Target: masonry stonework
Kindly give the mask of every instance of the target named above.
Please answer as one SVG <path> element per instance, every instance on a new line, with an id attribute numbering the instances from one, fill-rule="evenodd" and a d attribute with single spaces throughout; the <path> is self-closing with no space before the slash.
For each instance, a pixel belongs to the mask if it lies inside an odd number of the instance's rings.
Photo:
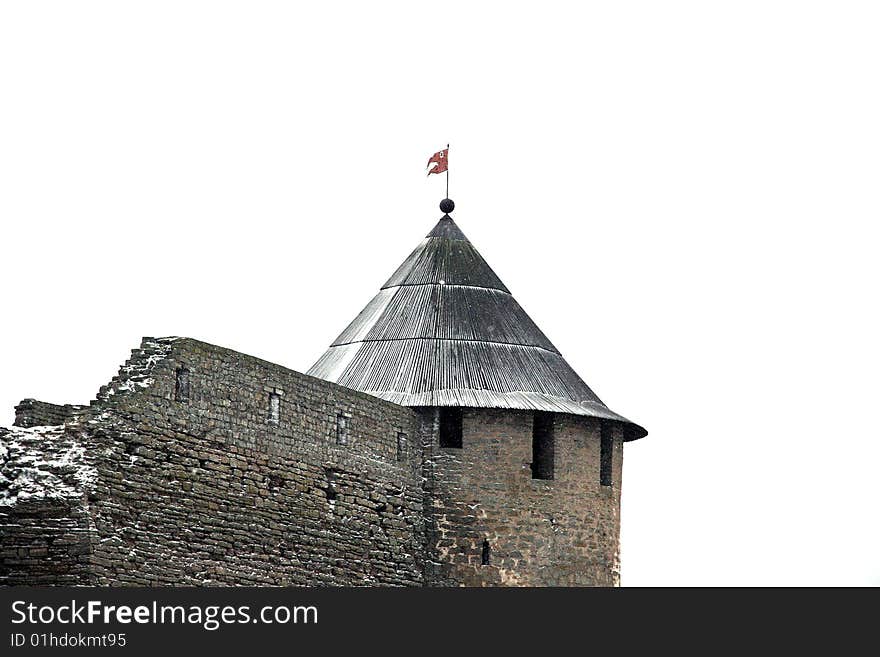
<path id="1" fill-rule="evenodd" d="M 615 427 L 612 486 L 600 486 L 600 419 L 554 413 L 553 480 L 531 478 L 533 413 L 525 410 L 464 409 L 462 448 L 439 448 L 437 408 L 408 408 L 195 339 L 146 339 L 89 406 L 59 406 L 26 399 L 17 409 L 16 427 L 0 430 L 0 584 L 243 585 L 537 586 L 617 584 L 622 432 Z M 345 441 L 339 441 L 340 417 L 345 418 Z"/>
<path id="2" fill-rule="evenodd" d="M 427 532 L 429 551 L 436 558 L 427 575 L 431 585 L 610 586 L 619 584 L 619 519 L 622 461 L 622 434 L 615 436 L 613 454 L 614 485 L 601 487 L 599 476 L 600 450 L 599 421 L 591 418 L 555 414 L 553 431 L 555 447 L 553 479 L 532 479 L 532 438 L 533 416 L 532 412 L 491 409 L 472 409 L 464 411 L 462 448 L 440 448 L 436 439 L 437 415 L 433 409 L 422 414 L 427 427 L 425 449 Z M 488 547 L 488 563 L 484 563 L 484 549 Z"/>
<path id="3" fill-rule="evenodd" d="M 66 425 L 43 432 L 16 428 L 5 435 L 2 468 L 4 496 L 0 504 L 0 581 L 9 584 L 52 583 L 53 573 L 66 582 L 132 585 L 308 585 L 420 585 L 424 552 L 420 455 L 416 449 L 398 461 L 397 433 L 417 433 L 417 417 L 408 409 L 252 358 L 192 340 L 146 340 L 88 410 Z M 63 436 L 70 444 L 65 460 L 41 450 L 37 461 L 32 457 L 46 434 Z M 175 401 L 176 375 L 182 367 L 191 373 L 190 401 Z M 267 423 L 269 389 L 283 391 L 278 424 Z M 337 413 L 350 413 L 349 440 L 345 446 L 336 444 Z M 52 569 L 43 568 L 47 551 L 56 555 Z"/>
<path id="4" fill-rule="evenodd" d="M 83 463 L 84 447 L 77 431 L 68 430 L 63 426 L 50 427 L 42 426 L 35 428 L 0 428 L 0 583 L 39 585 L 75 585 L 88 583 L 92 577 L 88 559 L 95 535 L 84 492 L 91 471 Z"/>
<path id="5" fill-rule="evenodd" d="M 62 405 L 53 404 L 29 398 L 21 401 L 15 408 L 15 417 L 14 426 L 29 428 L 37 426 L 54 426 L 63 424 L 71 420 L 77 415 L 88 408 L 88 406 L 66 404 Z"/>

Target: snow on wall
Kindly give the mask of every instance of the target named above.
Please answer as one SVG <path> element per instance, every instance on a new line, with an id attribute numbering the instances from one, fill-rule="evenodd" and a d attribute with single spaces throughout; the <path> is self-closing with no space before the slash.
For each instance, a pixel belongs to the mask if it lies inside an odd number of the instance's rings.
<path id="1" fill-rule="evenodd" d="M 132 351 L 131 357 L 121 367 L 117 375 L 106 385 L 101 387 L 97 395 L 97 401 L 109 401 L 114 395 L 124 395 L 148 388 L 156 382 L 152 372 L 153 368 L 160 362 L 169 358 L 174 344 L 179 338 L 171 337 L 169 338 L 144 338 L 140 347 Z"/>
<path id="2" fill-rule="evenodd" d="M 62 425 L 50 427 L 41 426 L 29 428 L 0 428 L 0 507 L 9 507 L 31 501 L 60 500 L 81 497 L 86 487 L 95 481 L 96 470 L 86 462 L 85 450 L 75 431 L 67 431 Z"/>
<path id="3" fill-rule="evenodd" d="M 0 584 L 59 585 L 81 585 L 92 583 L 91 563 L 93 531 L 88 511 L 88 492 L 98 477 L 78 427 L 58 425 L 27 428 L 0 429 Z"/>

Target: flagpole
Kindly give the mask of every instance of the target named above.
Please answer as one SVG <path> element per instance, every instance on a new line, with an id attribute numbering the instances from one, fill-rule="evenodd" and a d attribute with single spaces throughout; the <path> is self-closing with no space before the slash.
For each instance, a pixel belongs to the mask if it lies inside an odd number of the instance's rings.
<path id="1" fill-rule="evenodd" d="M 446 181 L 446 198 L 449 198 L 449 164 L 448 160 L 449 156 L 449 144 L 447 144 L 447 151 L 446 174 L 447 172 Z"/>

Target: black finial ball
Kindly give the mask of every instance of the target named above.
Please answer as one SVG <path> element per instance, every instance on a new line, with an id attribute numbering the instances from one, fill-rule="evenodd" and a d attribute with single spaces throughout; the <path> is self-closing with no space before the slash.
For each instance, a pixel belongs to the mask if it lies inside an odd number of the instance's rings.
<path id="1" fill-rule="evenodd" d="M 454 202 L 451 199 L 447 198 L 441 201 L 439 206 L 442 212 L 449 214 L 454 210 L 455 206 Z"/>

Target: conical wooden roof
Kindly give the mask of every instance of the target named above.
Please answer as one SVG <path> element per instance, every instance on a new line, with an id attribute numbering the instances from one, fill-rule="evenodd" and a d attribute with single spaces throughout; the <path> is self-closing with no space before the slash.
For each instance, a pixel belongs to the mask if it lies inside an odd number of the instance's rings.
<path id="1" fill-rule="evenodd" d="M 628 439 L 643 437 L 647 431 L 610 410 L 580 378 L 512 296 L 505 286 L 449 216 L 445 215 L 311 369 L 307 373 L 405 406 L 449 406 L 524 409 L 591 416 L 624 423 Z"/>

